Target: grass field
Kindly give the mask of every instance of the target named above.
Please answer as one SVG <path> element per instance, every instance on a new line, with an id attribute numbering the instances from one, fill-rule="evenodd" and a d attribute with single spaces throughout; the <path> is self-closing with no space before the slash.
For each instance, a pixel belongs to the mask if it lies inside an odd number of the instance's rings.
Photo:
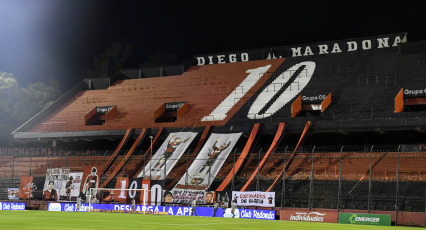
<path id="1" fill-rule="evenodd" d="M 208 217 L 169 216 L 122 213 L 99 213 L 59 212 L 37 211 L 0 211 L 0 229 L 11 229 L 15 230 L 20 229 L 44 229 L 42 230 L 59 229 L 63 230 L 70 229 L 100 229 L 104 230 L 113 229 L 159 229 L 163 230 L 168 229 L 218 229 L 222 230 L 231 229 L 240 229 L 244 230 L 253 229 L 265 229 L 269 230 L 276 229 L 300 229 L 351 230 L 360 229 L 364 230 L 387 229 L 403 229 L 408 230 L 425 228 L 403 227 L 397 227 L 393 226 L 389 227 L 352 225 L 340 224 L 316 223 L 285 221 L 253 220 L 245 219 L 214 218 Z"/>

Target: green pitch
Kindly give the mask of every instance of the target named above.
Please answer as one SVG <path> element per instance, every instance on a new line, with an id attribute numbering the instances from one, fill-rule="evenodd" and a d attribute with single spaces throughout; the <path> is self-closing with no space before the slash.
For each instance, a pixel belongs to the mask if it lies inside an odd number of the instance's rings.
<path id="1" fill-rule="evenodd" d="M 358 229 L 362 230 L 391 229 L 403 229 L 408 230 L 425 228 L 401 227 L 380 227 L 347 225 L 343 224 L 313 223 L 301 222 L 237 219 L 202 217 L 172 216 L 166 216 L 143 214 L 117 213 L 87 213 L 65 212 L 31 211 L 0 211 L 0 229 L 11 229 L 15 230 L 22 229 L 43 229 L 41 230 L 59 229 L 63 230 L 70 229 L 100 229 L 104 230 L 113 229 L 159 229 L 163 230 L 170 229 L 219 229 L 223 230 L 230 229 L 239 229 L 243 230 L 254 229 L 265 229 L 269 230 L 278 229 L 297 229 L 352 230 Z"/>

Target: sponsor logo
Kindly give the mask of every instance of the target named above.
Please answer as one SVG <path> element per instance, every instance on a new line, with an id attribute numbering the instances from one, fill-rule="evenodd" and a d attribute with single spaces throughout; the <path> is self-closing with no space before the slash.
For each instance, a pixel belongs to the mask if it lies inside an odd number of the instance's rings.
<path id="1" fill-rule="evenodd" d="M 49 211 L 61 211 L 61 203 L 49 203 L 48 210 Z"/>
<path id="2" fill-rule="evenodd" d="M 166 103 L 165 105 L 165 109 L 168 111 L 176 111 L 182 107 L 185 103 L 186 102 L 177 102 L 175 103 Z"/>
<path id="3" fill-rule="evenodd" d="M 122 213 L 126 212 L 145 213 L 164 215 L 189 216 L 191 215 L 191 207 L 181 207 L 159 206 L 152 206 L 136 205 L 134 210 L 130 205 L 102 204 L 94 204 L 90 206 L 86 204 L 82 204 L 79 211 L 82 212 L 99 212 Z M 228 217 L 252 219 L 256 219 L 275 220 L 275 211 L 271 210 L 243 209 L 235 209 L 234 214 L 232 214 L 232 208 L 226 208 L 223 217 Z M 50 203 L 47 211 L 75 211 L 75 204 L 55 203 Z M 206 216 L 211 217 L 213 211 L 213 207 L 196 207 L 196 211 L 199 216 Z M 222 212 L 218 213 L 217 217 L 222 217 Z"/>
<path id="4" fill-rule="evenodd" d="M 0 210 L 25 210 L 25 203 L 15 203 L 5 202 L 1 203 L 0 201 Z"/>
<path id="5" fill-rule="evenodd" d="M 10 204 L 11 208 L 10 210 L 25 210 L 25 204 L 23 203 L 12 203 Z"/>
<path id="6" fill-rule="evenodd" d="M 421 95 L 426 93 L 426 89 L 410 90 L 412 89 L 404 89 L 404 95 Z"/>
<path id="7" fill-rule="evenodd" d="M 369 223 L 367 224 L 374 223 L 379 223 L 380 221 L 380 217 L 358 217 L 357 214 L 353 214 L 349 219 L 350 223 L 354 224 L 361 223 Z"/>
<path id="8" fill-rule="evenodd" d="M 240 218 L 240 213 L 239 209 L 235 209 L 234 214 L 232 213 L 232 209 L 230 208 L 226 208 L 224 215 L 224 217 L 231 218 Z"/>
<path id="9" fill-rule="evenodd" d="M 256 210 L 246 209 L 242 209 L 240 212 L 240 218 L 253 219 L 262 219 L 271 220 L 275 220 L 275 213 L 274 211 L 262 210 Z"/>
<path id="10" fill-rule="evenodd" d="M 11 203 L 11 209 L 9 210 L 25 210 L 25 204 L 23 203 Z"/>
<path id="11" fill-rule="evenodd" d="M 73 212 L 75 209 L 75 208 L 74 204 L 65 204 L 64 211 L 69 211 Z"/>
<path id="12" fill-rule="evenodd" d="M 291 214 L 290 216 L 290 220 L 297 221 L 301 221 L 318 222 L 324 222 L 324 217 L 326 214 L 327 213 L 313 212 L 308 212 L 310 213 L 302 212 L 296 212 L 296 214 L 295 215 Z"/>
<path id="13" fill-rule="evenodd" d="M 242 217 L 240 218 L 247 218 L 251 219 L 253 214 L 252 213 L 250 210 L 246 210 L 244 208 L 241 212 L 240 216 Z"/>
<path id="14" fill-rule="evenodd" d="M 320 101 L 324 100 L 327 96 L 328 95 L 317 95 L 315 96 L 302 96 L 302 101 Z"/>
<path id="15" fill-rule="evenodd" d="M 339 213 L 339 223 L 349 224 L 368 225 L 375 225 L 390 226 L 391 224 L 391 215 L 377 214 L 356 213 Z"/>
<path id="16" fill-rule="evenodd" d="M 99 114 L 105 114 L 109 112 L 110 110 L 114 108 L 114 106 L 99 106 L 97 107 L 96 108 L 96 113 Z"/>

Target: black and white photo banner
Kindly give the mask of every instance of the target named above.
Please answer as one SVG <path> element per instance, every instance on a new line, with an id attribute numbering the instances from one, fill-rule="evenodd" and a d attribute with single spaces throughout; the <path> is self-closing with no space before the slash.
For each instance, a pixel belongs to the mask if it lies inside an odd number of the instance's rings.
<path id="1" fill-rule="evenodd" d="M 238 206 L 251 206 L 270 207 L 275 207 L 275 192 L 268 192 L 252 191 L 246 192 L 232 191 L 232 200 L 237 203 L 235 204 Z"/>
<path id="2" fill-rule="evenodd" d="M 191 143 L 194 139 L 198 133 L 192 132 L 179 132 L 177 133 L 170 133 L 167 138 L 156 152 L 146 166 L 140 173 L 137 177 L 150 178 L 153 180 L 163 180 L 170 172 Z"/>
<path id="3" fill-rule="evenodd" d="M 242 133 L 238 133 L 224 134 L 213 133 L 206 142 L 194 161 L 182 177 L 177 184 L 175 188 L 184 189 L 202 190 L 206 190 L 211 184 L 233 148 L 240 137 Z"/>

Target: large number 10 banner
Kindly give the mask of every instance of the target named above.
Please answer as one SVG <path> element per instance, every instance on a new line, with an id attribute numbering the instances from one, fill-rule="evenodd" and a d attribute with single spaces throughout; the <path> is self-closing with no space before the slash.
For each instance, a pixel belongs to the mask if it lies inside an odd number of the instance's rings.
<path id="1" fill-rule="evenodd" d="M 133 178 L 121 177 L 117 177 L 117 180 L 113 196 L 113 200 L 117 202 L 126 203 L 130 203 L 134 199 L 136 204 L 157 205 L 161 205 L 162 193 L 162 189 L 160 185 L 156 185 L 150 186 L 150 180 L 142 180 L 142 178 Z M 130 190 L 132 189 L 140 189 L 138 190 Z M 140 191 L 141 188 L 144 191 Z"/>

